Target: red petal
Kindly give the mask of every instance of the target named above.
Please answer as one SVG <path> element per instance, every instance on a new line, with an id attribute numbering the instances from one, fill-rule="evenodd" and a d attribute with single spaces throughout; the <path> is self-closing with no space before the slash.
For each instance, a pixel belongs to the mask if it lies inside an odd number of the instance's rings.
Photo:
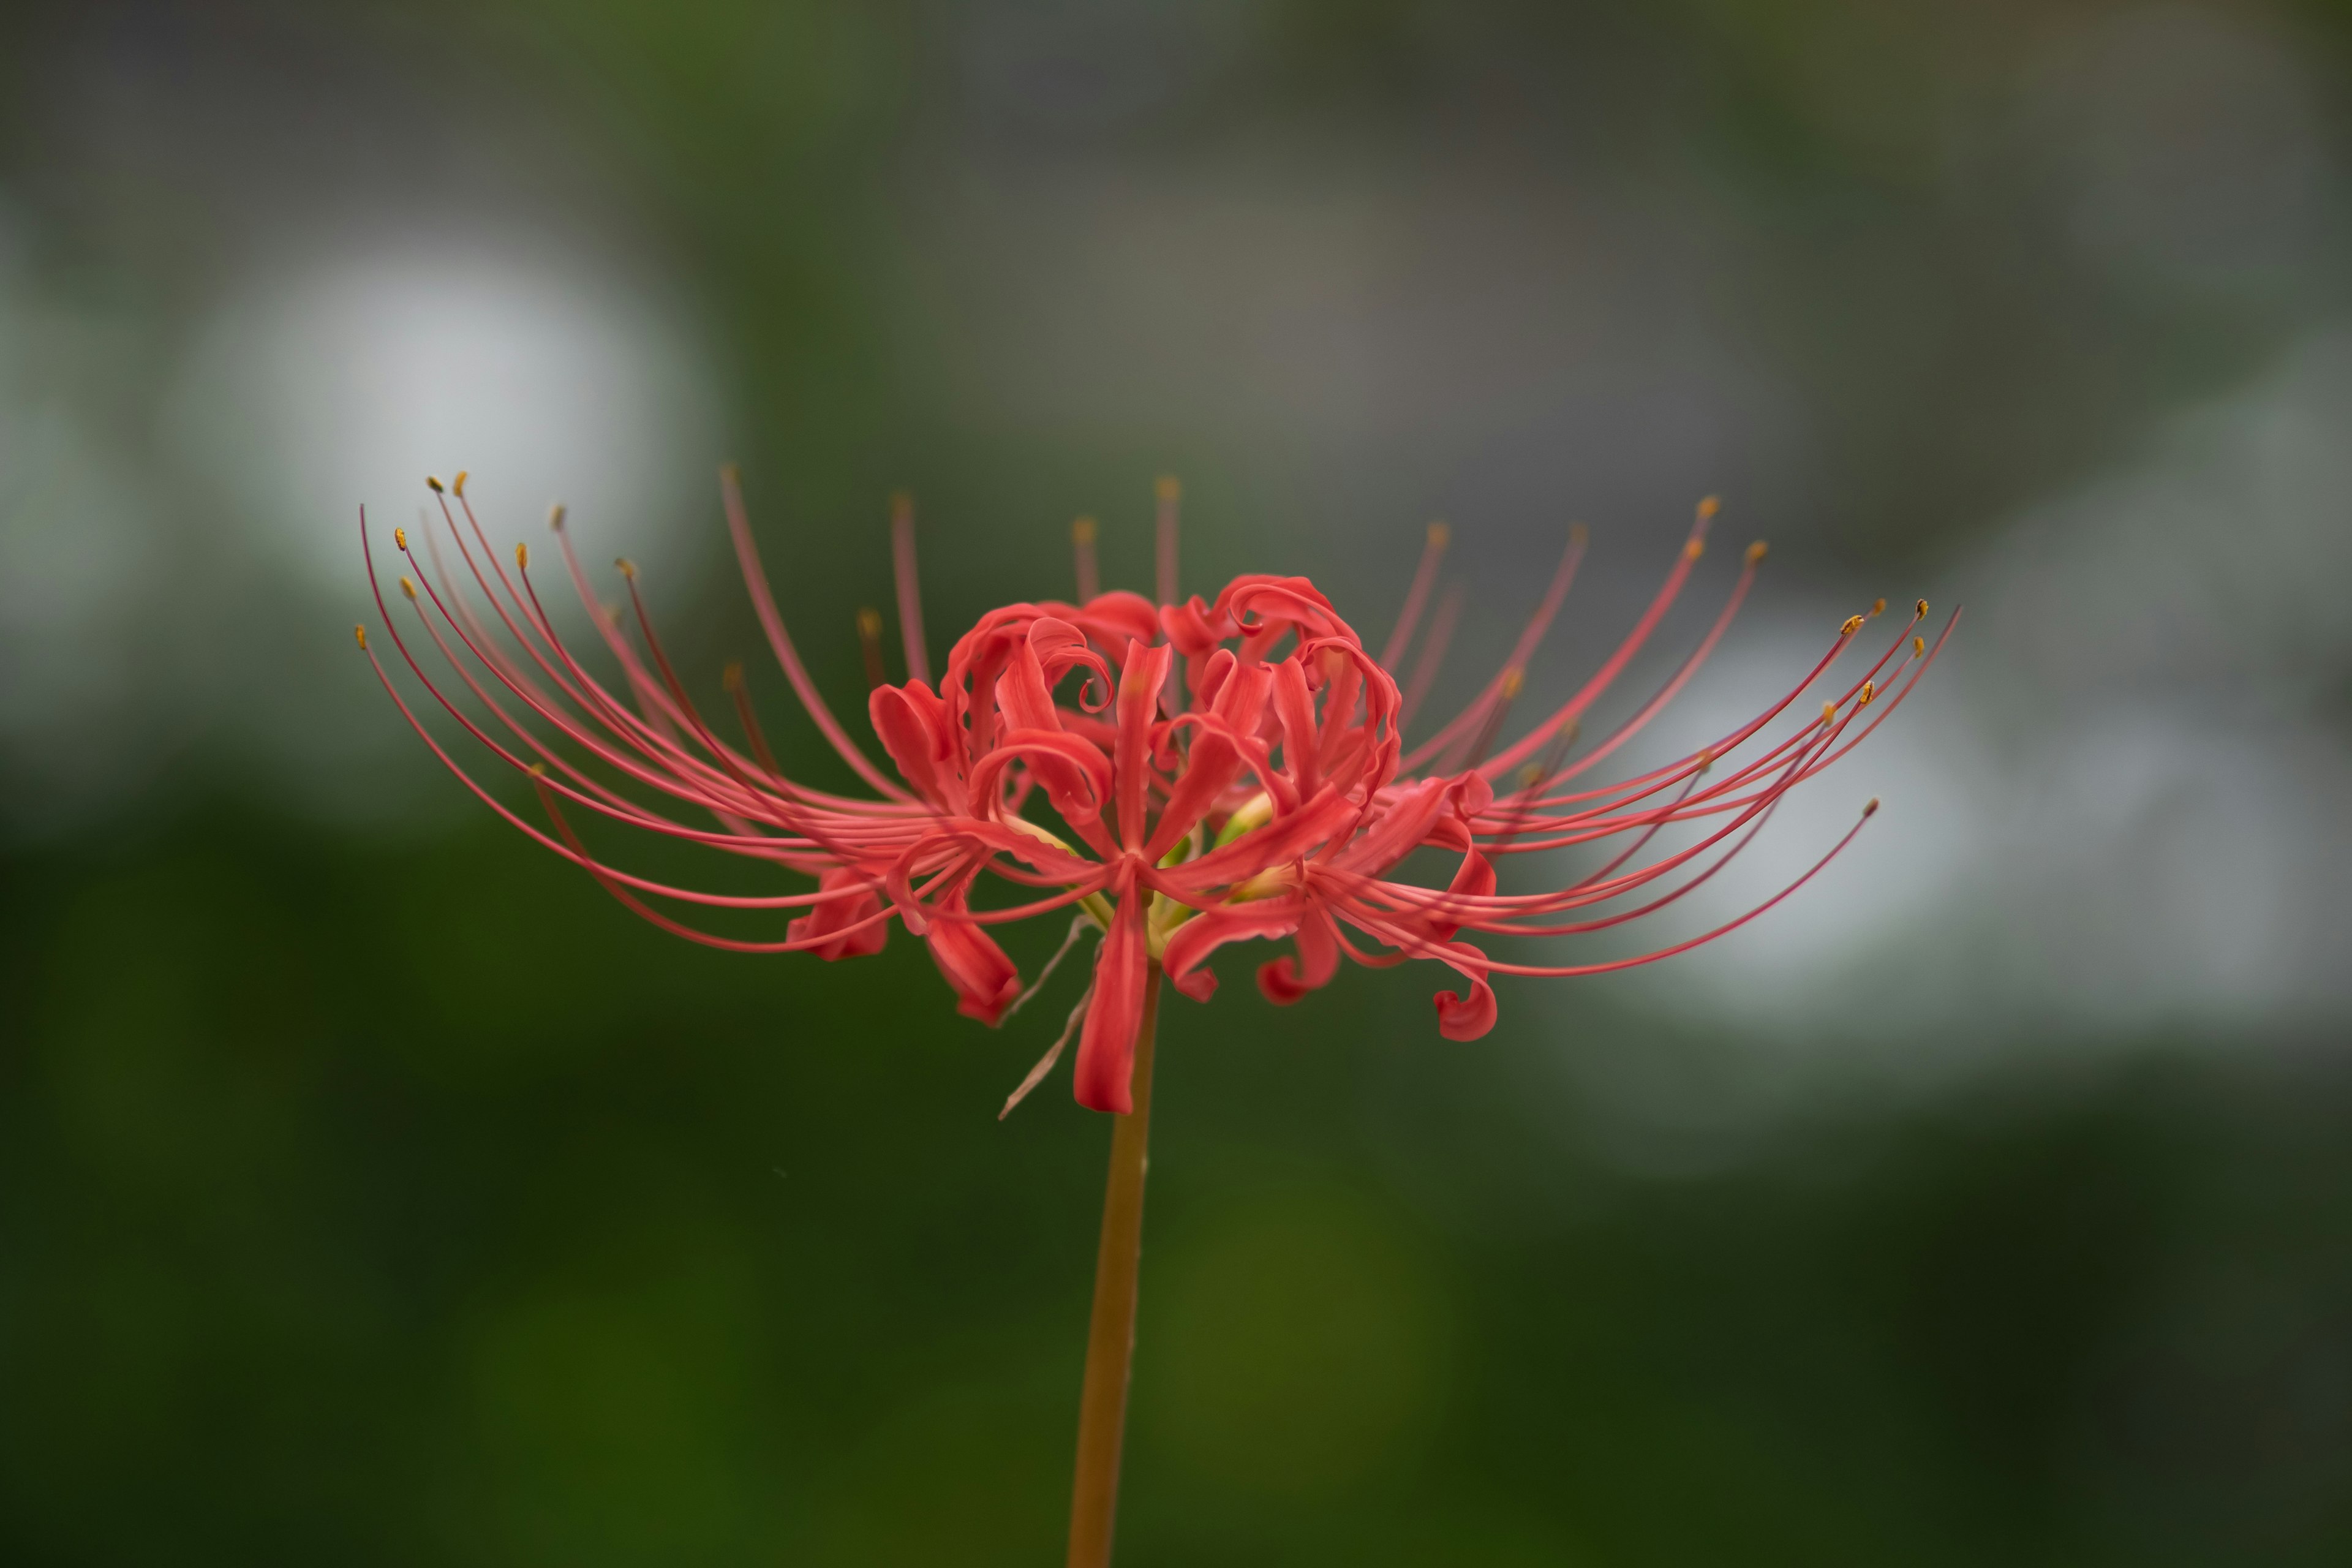
<path id="1" fill-rule="evenodd" d="M 1338 942 L 1328 916 L 1318 906 L 1301 920 L 1297 929 L 1297 960 L 1286 955 L 1261 966 L 1257 973 L 1258 987 L 1269 1001 L 1278 1005 L 1294 1005 L 1311 991 L 1328 984 L 1337 972 L 1339 955 Z"/>
<path id="2" fill-rule="evenodd" d="M 1132 1110 L 1130 1088 L 1137 1033 L 1140 1022 L 1148 957 L 1143 921 L 1144 892 L 1129 877 L 1123 883 L 1113 923 L 1097 949 L 1093 995 L 1080 1040 L 1074 1077 L 1074 1091 L 1078 1103 L 1097 1110 L 1125 1114 Z"/>
<path id="3" fill-rule="evenodd" d="M 944 810 L 960 811 L 961 791 L 947 762 L 952 753 L 944 704 L 922 682 L 910 680 L 905 687 L 877 687 L 869 695 L 869 713 L 876 731 L 906 782 L 929 803 Z"/>
<path id="4" fill-rule="evenodd" d="M 790 921 L 787 939 L 796 942 L 820 937 L 856 925 L 881 909 L 881 903 L 866 876 L 846 867 L 826 871 L 820 879 L 820 890 L 828 893 L 838 891 L 844 895 L 812 906 L 809 912 Z M 807 950 L 827 962 L 877 953 L 884 948 L 889 928 L 888 921 L 880 921 Z"/>
<path id="5" fill-rule="evenodd" d="M 1486 856 L 1475 848 L 1467 850 L 1449 885 L 1448 893 L 1473 898 L 1485 898 L 1496 893 L 1497 883 L 1495 868 Z M 1459 915 L 1465 912 L 1458 905 L 1451 909 L 1441 902 L 1431 922 L 1431 931 L 1437 941 L 1450 941 L 1460 929 L 1460 920 L 1443 918 L 1448 915 Z"/>
<path id="6" fill-rule="evenodd" d="M 1262 964 L 1256 972 L 1256 981 L 1262 994 L 1275 1005 L 1291 1005 L 1303 999 L 1309 988 L 1298 983 L 1294 976 L 1293 961 L 1287 954 Z"/>
<path id="7" fill-rule="evenodd" d="M 1070 617 L 1097 643 L 1107 648 L 1118 648 L 1125 638 L 1146 642 L 1160 634 L 1159 608 L 1152 601 L 1132 592 L 1117 590 L 1097 596 Z"/>
<path id="8" fill-rule="evenodd" d="M 1171 984 L 1192 1000 L 1207 1002 L 1217 987 L 1214 973 L 1202 966 L 1217 947 L 1233 941 L 1281 937 L 1297 930 L 1302 906 L 1296 900 L 1283 900 L 1245 905 L 1230 912 L 1202 912 L 1176 929 L 1163 951 L 1162 964 Z"/>
<path id="9" fill-rule="evenodd" d="M 935 919 L 926 938 L 929 949 L 940 970 L 959 996 L 958 1012 L 994 1027 L 1021 990 L 1017 968 L 983 929 L 968 921 L 950 919 Z"/>
<path id="10" fill-rule="evenodd" d="M 1161 689 L 1172 662 L 1172 650 L 1164 645 L 1147 647 L 1130 639 L 1117 699 L 1118 738 L 1114 756 L 1118 826 L 1122 845 L 1131 850 L 1140 850 L 1148 838 L 1146 816 L 1149 795 L 1150 735 Z"/>
<path id="11" fill-rule="evenodd" d="M 1230 617 L 1214 612 L 1196 595 L 1184 603 L 1163 605 L 1159 610 L 1159 620 L 1171 644 L 1187 658 L 1206 656 L 1222 641 L 1236 633 Z"/>
<path id="12" fill-rule="evenodd" d="M 1287 658 L 1274 667 L 1274 705 L 1283 732 L 1284 767 L 1303 797 L 1314 794 L 1318 780 L 1319 741 L 1307 673 L 1296 656 Z"/>
<path id="13" fill-rule="evenodd" d="M 1451 991 L 1438 992 L 1433 998 L 1439 1016 L 1440 1034 L 1445 1038 L 1460 1041 L 1475 1040 L 1492 1030 L 1499 1010 L 1494 994 L 1485 980 L 1472 975 L 1470 979 L 1471 993 L 1466 999 Z"/>

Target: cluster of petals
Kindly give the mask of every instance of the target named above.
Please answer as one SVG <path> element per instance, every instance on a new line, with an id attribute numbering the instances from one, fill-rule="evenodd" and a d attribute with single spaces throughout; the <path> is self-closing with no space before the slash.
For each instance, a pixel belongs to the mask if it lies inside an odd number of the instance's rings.
<path id="1" fill-rule="evenodd" d="M 965 1015 L 994 1026 L 1030 993 L 989 928 L 1062 910 L 1102 930 L 1079 1026 L 1074 1090 L 1087 1107 L 1127 1111 L 1135 1041 L 1154 964 L 1179 993 L 1205 1001 L 1217 984 L 1207 960 L 1232 941 L 1286 941 L 1289 950 L 1257 968 L 1260 992 L 1285 1005 L 1331 981 L 1343 956 L 1370 966 L 1432 960 L 1458 977 L 1434 998 L 1440 1034 L 1472 1040 L 1496 1022 L 1492 974 L 1570 976 L 1648 963 L 1725 934 L 1786 898 L 1851 842 L 1862 817 L 1800 877 L 1752 910 L 1698 935 L 1633 956 L 1561 965 L 1489 955 L 1493 939 L 1585 936 L 1651 915 L 1701 886 L 1747 845 L 1783 795 L 1843 756 L 1909 695 L 1958 620 L 1948 619 L 1932 647 L 1919 633 L 1927 604 L 1862 671 L 1830 679 L 1831 667 L 1879 613 L 1852 617 L 1776 703 L 1706 747 L 1605 784 L 1582 782 L 1664 710 L 1714 650 L 1748 592 L 1764 550 L 1753 546 L 1715 618 L 1652 697 L 1580 752 L 1582 721 L 1648 642 L 1699 563 L 1714 505 L 1706 502 L 1671 571 L 1621 646 L 1562 702 L 1498 745 L 1528 664 L 1570 588 L 1585 546 L 1577 530 L 1509 658 L 1461 713 L 1409 746 L 1407 726 L 1443 656 L 1460 600 L 1441 602 L 1402 686 L 1397 668 L 1423 626 L 1446 538 L 1434 527 L 1396 626 L 1377 656 L 1307 578 L 1245 574 L 1208 600 L 1174 595 L 1174 489 L 1161 489 L 1160 595 L 1093 591 L 1092 524 L 1078 531 L 1081 603 L 1024 602 L 991 611 L 952 646 L 936 685 L 929 678 L 917 593 L 911 514 L 901 507 L 894 542 L 908 679 L 884 681 L 868 615 L 869 719 L 887 771 L 850 735 L 818 693 L 776 608 L 730 470 L 722 478 L 728 523 L 765 637 L 808 717 L 870 795 L 821 790 L 785 775 L 763 736 L 739 669 L 728 671 L 739 739 L 722 738 L 690 699 L 647 618 L 632 566 L 619 563 L 638 631 L 602 605 L 556 513 L 559 552 L 618 677 L 600 681 L 560 637 L 531 582 L 528 548 L 494 552 L 463 490 L 432 481 L 442 527 L 426 526 L 423 556 L 395 530 L 418 631 L 403 634 L 362 536 L 378 607 L 403 660 L 467 735 L 531 781 L 547 821 L 532 822 L 466 771 L 377 661 L 378 676 L 425 742 L 486 804 L 664 929 L 722 948 L 845 958 L 878 952 L 893 922 L 922 940 Z M 593 854 L 573 826 L 583 815 L 691 842 L 814 879 L 788 892 L 718 893 L 634 875 Z M 1500 858 L 1589 846 L 1603 862 L 1557 886 L 1504 893 L 1495 869 Z M 761 940 L 706 930 L 671 911 L 789 911 L 784 936 Z M 1017 889 L 1010 902 L 975 900 L 984 878 Z M 1434 875 L 1400 875 L 1418 851 Z"/>

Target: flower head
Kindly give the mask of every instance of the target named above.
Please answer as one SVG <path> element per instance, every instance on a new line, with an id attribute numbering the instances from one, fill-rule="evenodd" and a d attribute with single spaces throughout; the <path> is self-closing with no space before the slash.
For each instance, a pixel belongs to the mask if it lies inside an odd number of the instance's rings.
<path id="1" fill-rule="evenodd" d="M 1283 1005 L 1329 982 L 1343 956 L 1370 966 L 1433 960 L 1460 978 L 1434 997 L 1440 1034 L 1471 1040 L 1496 1023 L 1492 973 L 1570 976 L 1645 964 L 1721 936 L 1785 899 L 1849 843 L 1876 803 L 1797 880 L 1737 920 L 1636 956 L 1564 965 L 1490 957 L 1484 941 L 1583 935 L 1642 919 L 1701 886 L 1752 839 L 1780 798 L 1850 751 L 1910 694 L 1958 620 L 1926 643 L 1927 603 L 1859 676 L 1830 681 L 1830 668 L 1885 605 L 1849 619 L 1777 703 L 1703 749 L 1606 784 L 1580 781 L 1648 726 L 1713 652 L 1752 584 L 1764 546 L 1751 546 L 1720 612 L 1660 689 L 1601 740 L 1572 755 L 1582 719 L 1646 644 L 1694 572 L 1717 507 L 1706 500 L 1664 583 L 1621 646 L 1560 705 L 1500 744 L 1528 669 L 1587 548 L 1579 528 L 1509 657 L 1467 708 L 1412 744 L 1406 736 L 1460 612 L 1458 594 L 1440 600 L 1404 685 L 1395 678 L 1427 609 L 1448 535 L 1434 524 L 1397 625 L 1377 658 L 1308 579 L 1245 574 L 1209 599 L 1177 597 L 1175 483 L 1160 487 L 1157 597 L 1096 590 L 1093 520 L 1074 528 L 1080 602 L 1019 603 L 990 612 L 953 645 L 934 686 L 919 616 L 913 508 L 899 497 L 891 529 L 907 680 L 887 683 L 877 614 L 858 616 L 871 683 L 867 712 L 888 772 L 851 736 L 816 690 L 772 600 L 731 468 L 722 475 L 726 516 L 751 600 L 777 662 L 816 728 L 872 793 L 850 797 L 787 777 L 762 736 L 739 666 L 726 672 L 740 739 L 722 738 L 694 704 L 655 634 L 629 562 L 617 563 L 638 637 L 598 600 L 557 510 L 551 519 L 567 571 L 619 675 L 600 682 L 556 634 L 519 544 L 509 572 L 457 482 L 430 481 L 469 593 L 431 530 L 399 586 L 457 682 L 436 681 L 393 619 L 370 552 L 368 575 L 400 656 L 471 738 L 533 781 L 548 826 L 529 822 L 465 772 L 367 655 L 424 742 L 489 806 L 664 930 L 736 952 L 811 952 L 828 961 L 879 952 L 894 921 L 923 941 L 965 1015 L 995 1026 L 1032 994 L 989 928 L 1066 909 L 1102 932 L 1080 1018 L 1076 1097 L 1098 1110 L 1128 1110 L 1132 1052 L 1150 964 L 1184 995 L 1206 1001 L 1217 984 L 1204 961 L 1235 940 L 1287 940 L 1291 950 L 1258 968 L 1258 989 Z M 579 813 L 706 846 L 814 880 L 786 893 L 721 894 L 636 877 L 592 854 L 572 824 Z M 1614 847 L 1605 863 L 1563 885 L 1503 893 L 1495 868 L 1499 858 L 1590 844 Z M 670 911 L 674 907 L 792 912 L 782 940 L 711 932 Z M 1402 863 L 1424 848 L 1444 858 L 1443 881 L 1402 878 Z M 975 903 L 983 877 L 1018 889 L 1010 903 Z M 1685 825 L 1692 841 L 1643 857 L 1669 825 Z M 648 800 L 709 817 L 681 820 Z"/>

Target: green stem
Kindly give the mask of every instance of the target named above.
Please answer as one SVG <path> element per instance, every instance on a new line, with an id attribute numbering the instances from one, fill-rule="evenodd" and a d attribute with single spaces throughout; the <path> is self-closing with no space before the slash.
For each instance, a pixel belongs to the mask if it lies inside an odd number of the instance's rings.
<path id="1" fill-rule="evenodd" d="M 1131 1084 L 1132 1111 L 1115 1119 L 1081 1405 L 1067 1568 L 1108 1568 L 1110 1559 L 1134 1335 L 1157 1014 L 1162 979 L 1159 963 L 1148 967 L 1141 1020 L 1136 1043 Z"/>

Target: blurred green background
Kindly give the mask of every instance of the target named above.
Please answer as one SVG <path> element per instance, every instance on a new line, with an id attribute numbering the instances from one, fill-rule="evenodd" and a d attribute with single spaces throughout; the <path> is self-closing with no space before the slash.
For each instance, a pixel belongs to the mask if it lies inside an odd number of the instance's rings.
<path id="1" fill-rule="evenodd" d="M 1151 477 L 1186 478 L 1188 590 L 1244 569 L 1310 572 L 1369 635 L 1385 631 L 1425 521 L 1451 516 L 1474 611 L 1457 686 L 1507 640 L 1570 515 L 1604 546 L 1537 689 L 1570 681 L 1627 624 L 1702 492 L 1776 546 L 1752 632 L 1719 679 L 1759 690 L 1870 594 L 1970 601 L 1958 657 L 1811 818 L 1778 824 L 1799 864 L 1875 787 L 1885 828 L 1771 927 L 1644 977 L 1502 988 L 1503 1026 L 1472 1047 L 1436 1038 L 1424 974 L 1354 972 L 1295 1012 L 1263 1006 L 1237 954 L 1216 1003 L 1166 1015 L 1120 1552 L 1122 1563 L 2340 1563 L 2352 1553 L 2352 978 L 2345 963 L 2351 669 L 2349 16 L 2324 5 L 1402 4 L 544 5 L 12 5 L 0 25 L 0 1556 L 16 1563 L 1017 1563 L 1059 1553 L 1108 1124 L 1049 1085 L 999 1123 L 1066 989 L 995 1036 L 959 1017 L 917 943 L 853 964 L 727 957 L 667 939 L 480 811 L 424 756 L 348 644 L 363 605 L 352 519 L 409 520 L 422 473 L 468 468 L 502 537 L 522 537 L 559 486 L 591 551 L 631 552 L 693 671 L 759 646 L 721 556 L 712 469 L 740 458 L 780 599 L 837 707 L 860 689 L 851 611 L 887 596 L 884 495 L 918 494 L 935 649 L 988 604 L 1067 591 L 1067 521 L 1098 512 L 1111 582 L 1143 579 Z M 766 671 L 753 679 L 788 763 L 833 779 Z M 1059 932 L 1007 939 L 1027 968 Z"/>

